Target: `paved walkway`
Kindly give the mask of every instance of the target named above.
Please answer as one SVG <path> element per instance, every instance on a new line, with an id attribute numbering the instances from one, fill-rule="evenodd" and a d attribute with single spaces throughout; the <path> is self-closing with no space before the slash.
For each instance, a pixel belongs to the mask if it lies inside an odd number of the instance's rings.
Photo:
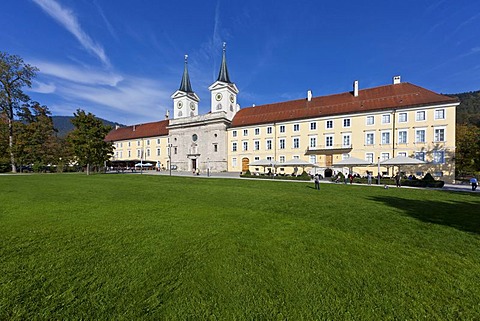
<path id="1" fill-rule="evenodd" d="M 225 178 L 240 179 L 240 172 L 212 172 L 208 177 L 206 173 L 202 172 L 198 175 L 193 175 L 192 172 L 172 170 L 171 173 L 172 176 L 182 176 L 204 178 Z M 437 190 L 447 191 L 464 192 L 473 192 L 470 185 L 464 184 L 462 185 L 458 184 L 445 184 L 443 188 L 431 188 Z M 160 175 L 168 176 L 170 175 L 169 171 L 158 171 L 146 170 L 142 172 L 138 171 L 132 174 Z M 280 178 L 276 178 L 273 180 L 290 182 L 305 183 L 306 181 L 287 180 L 283 180 Z M 321 180 L 320 182 L 323 184 L 333 184 L 335 183 L 328 180 Z M 375 187 L 384 187 L 382 185 L 373 184 L 369 186 Z M 368 186 L 364 184 L 352 184 L 355 185 L 359 185 Z M 415 187 L 406 187 L 406 186 L 402 188 L 417 188 Z M 476 192 L 480 193 L 480 189 L 478 188 Z M 390 188 L 396 188 L 391 186 L 390 186 Z M 313 184 L 313 180 L 311 183 Z"/>

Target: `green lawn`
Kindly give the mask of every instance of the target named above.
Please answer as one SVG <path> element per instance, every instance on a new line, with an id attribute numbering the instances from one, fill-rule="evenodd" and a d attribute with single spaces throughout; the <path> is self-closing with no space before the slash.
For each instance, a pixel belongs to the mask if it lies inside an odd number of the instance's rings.
<path id="1" fill-rule="evenodd" d="M 325 184 L 317 192 L 310 183 L 135 175 L 104 175 L 50 174 L 52 175 L 0 176 L 0 320 L 79 320 L 189 319 L 230 320 L 340 320 L 439 319 L 443 320 L 478 319 L 480 315 L 480 194 Z"/>

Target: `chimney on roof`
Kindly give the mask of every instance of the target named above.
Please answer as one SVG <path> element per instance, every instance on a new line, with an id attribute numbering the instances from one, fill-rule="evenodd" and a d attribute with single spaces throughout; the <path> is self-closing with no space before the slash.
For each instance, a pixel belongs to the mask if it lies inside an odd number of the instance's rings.
<path id="1" fill-rule="evenodd" d="M 115 126 L 115 130 L 118 130 L 120 127 L 117 123 Z"/>
<path id="2" fill-rule="evenodd" d="M 253 104 L 252 103 L 252 107 L 255 107 L 257 105 Z"/>
<path id="3" fill-rule="evenodd" d="M 307 101 L 309 101 L 310 102 L 312 98 L 312 90 L 308 90 L 307 93 Z"/>
<path id="4" fill-rule="evenodd" d="M 393 84 L 397 84 L 401 83 L 401 76 L 399 75 L 395 76 L 393 78 Z"/>
<path id="5" fill-rule="evenodd" d="M 353 83 L 353 93 L 354 97 L 358 97 L 359 85 L 359 81 L 357 80 L 356 79 Z"/>
<path id="6" fill-rule="evenodd" d="M 133 131 L 137 130 L 136 129 L 136 125 L 133 125 Z"/>

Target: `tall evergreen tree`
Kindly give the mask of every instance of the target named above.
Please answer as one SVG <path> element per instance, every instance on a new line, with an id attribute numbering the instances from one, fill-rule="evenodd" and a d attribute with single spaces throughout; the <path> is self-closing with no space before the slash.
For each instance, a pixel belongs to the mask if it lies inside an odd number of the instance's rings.
<path id="1" fill-rule="evenodd" d="M 87 167 L 87 175 L 89 175 L 91 166 L 101 166 L 110 158 L 113 153 L 113 145 L 103 140 L 111 129 L 111 126 L 105 126 L 102 121 L 98 119 L 91 113 L 86 114 L 84 110 L 78 109 L 73 118 L 72 122 L 76 128 L 69 134 L 68 139 L 73 149 L 74 156 L 79 164 Z"/>
<path id="2" fill-rule="evenodd" d="M 0 51 L 0 112 L 6 117 L 8 124 L 10 159 L 12 172 L 16 173 L 16 163 L 13 149 L 14 139 L 14 135 L 13 124 L 16 110 L 20 107 L 20 102 L 26 102 L 30 99 L 23 91 L 24 86 L 30 87 L 32 78 L 34 77 L 38 69 L 35 67 L 25 63 L 21 57 L 14 55 L 10 55 Z"/>

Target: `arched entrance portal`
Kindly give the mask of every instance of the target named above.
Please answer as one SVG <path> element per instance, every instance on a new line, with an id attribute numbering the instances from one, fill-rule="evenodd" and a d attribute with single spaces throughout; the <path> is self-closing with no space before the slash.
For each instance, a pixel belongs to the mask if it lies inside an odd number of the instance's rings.
<path id="1" fill-rule="evenodd" d="M 332 169 L 328 168 L 324 171 L 325 178 L 333 177 L 332 176 L 333 172 Z"/>
<path id="2" fill-rule="evenodd" d="M 249 158 L 242 158 L 242 172 L 245 172 L 249 170 Z"/>

